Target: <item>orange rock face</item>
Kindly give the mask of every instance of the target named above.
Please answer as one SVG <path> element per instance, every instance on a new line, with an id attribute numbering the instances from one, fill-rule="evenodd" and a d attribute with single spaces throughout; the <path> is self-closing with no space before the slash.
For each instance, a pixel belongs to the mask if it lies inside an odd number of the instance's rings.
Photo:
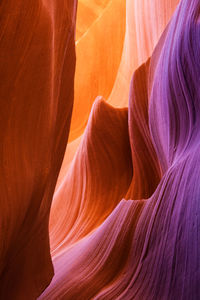
<path id="1" fill-rule="evenodd" d="M 103 299 L 108 300 L 149 300 L 200 299 L 199 238 L 200 210 L 199 206 L 200 192 L 199 188 L 200 112 L 200 65 L 199 61 L 200 49 L 200 5 L 199 0 L 78 0 L 17 0 L 7 0 L 0 4 L 0 69 L 1 73 L 0 90 L 1 95 L 0 108 L 0 189 L 0 300 L 54 299 L 75 300 Z"/>
<path id="2" fill-rule="evenodd" d="M 83 0 L 78 2 L 77 21 L 76 51 L 77 59 L 75 81 L 75 91 L 74 106 L 69 139 L 71 141 L 80 136 L 83 132 L 86 126 L 92 105 L 96 97 L 100 95 L 107 99 L 112 90 L 112 89 L 121 59 L 124 37 L 126 16 L 125 12 L 126 6 L 126 1 L 122 0 L 87 1 Z"/>
<path id="3" fill-rule="evenodd" d="M 80 103 L 75 100 L 74 113 L 74 120 L 71 129 L 71 141 L 68 146 L 61 170 L 51 211 L 50 226 L 50 232 L 51 248 L 56 274 L 51 285 L 42 295 L 40 299 L 55 299 L 61 297 L 65 299 L 90 299 L 104 287 L 106 293 L 108 282 L 112 286 L 111 281 L 119 275 L 126 261 L 124 254 L 124 245 L 129 249 L 132 231 L 124 235 L 122 233 L 127 223 L 134 228 L 144 206 L 145 201 L 137 202 L 133 206 L 131 202 L 119 201 L 123 198 L 130 199 L 145 199 L 151 196 L 155 190 L 162 176 L 158 160 L 152 142 L 148 122 L 148 78 L 149 62 L 138 70 L 131 82 L 131 77 L 136 68 L 149 57 L 177 4 L 177 0 L 171 3 L 163 2 L 161 6 L 157 1 L 153 1 L 150 6 L 147 2 L 127 1 L 126 6 L 126 27 L 125 40 L 118 40 L 119 46 L 124 48 L 118 70 L 110 68 L 108 75 L 116 79 L 111 85 L 108 80 L 104 86 L 92 84 L 96 81 L 101 83 L 101 76 L 104 69 L 104 63 L 99 64 L 98 52 L 101 47 L 100 41 L 107 42 L 103 23 L 97 31 L 96 24 L 100 24 L 101 18 L 105 17 L 109 7 L 108 3 L 99 8 L 99 15 L 91 14 L 91 18 L 85 18 L 84 30 L 80 30 L 81 24 L 78 20 L 78 41 L 85 38 L 85 44 L 77 43 L 77 62 L 75 91 Z M 127 106 L 130 83 L 131 83 L 130 95 L 129 110 L 116 108 L 99 99 L 95 101 L 85 132 L 82 134 L 92 103 L 98 94 L 103 94 L 104 88 L 108 88 L 108 102 L 117 107 Z M 115 211 L 111 213 L 119 202 L 116 214 L 121 211 L 121 224 L 119 236 L 114 237 L 113 243 L 108 243 L 114 233 L 115 222 Z M 110 62 L 106 47 L 104 53 L 100 53 L 102 59 L 107 58 L 107 67 Z M 106 247 L 110 247 L 94 272 L 92 270 L 106 250 Z M 89 41 L 95 39 L 95 45 L 88 48 Z M 85 266 L 84 261 L 89 261 L 90 255 L 92 263 Z M 110 13 L 109 17 L 112 22 L 116 18 Z M 107 267 L 107 261 L 111 262 L 110 271 Z M 119 260 L 119 264 L 116 263 L 117 251 Z M 146 18 L 144 12 L 150 15 L 149 19 Z M 86 77 L 87 71 L 92 81 Z M 100 34 L 98 30 L 102 30 L 104 37 Z M 101 239 L 106 246 L 101 246 Z M 113 52 L 116 45 L 113 41 Z M 79 71 L 78 62 L 82 68 Z M 131 137 L 132 144 L 128 145 Z M 84 280 L 87 273 L 89 278 Z M 97 257 L 91 255 L 96 252 Z M 136 216 L 131 219 L 132 213 Z M 113 265 L 114 261 L 116 265 L 116 270 Z M 94 64 L 96 68 L 90 68 Z M 108 233 L 108 239 L 104 237 Z M 92 2 L 90 2 L 91 13 Z M 84 87 L 80 88 L 83 82 Z M 120 276 L 118 279 L 121 285 Z M 118 240 L 122 239 L 118 245 Z"/>
<path id="4" fill-rule="evenodd" d="M 0 136 L 1 142 L 0 157 L 1 167 L 0 178 L 1 192 L 0 209 L 1 213 L 0 222 L 0 299 L 36 299 L 49 283 L 53 275 L 53 269 L 49 250 L 48 219 L 53 193 L 63 157 L 67 141 L 70 123 L 73 101 L 73 88 L 75 64 L 74 36 L 76 9 L 76 2 L 35 0 L 31 1 L 22 0 L 16 1 L 9 0 L 1 3 L 0 14 L 1 39 L 0 44 L 0 68 L 1 72 L 0 91 L 1 95 L 0 122 Z"/>

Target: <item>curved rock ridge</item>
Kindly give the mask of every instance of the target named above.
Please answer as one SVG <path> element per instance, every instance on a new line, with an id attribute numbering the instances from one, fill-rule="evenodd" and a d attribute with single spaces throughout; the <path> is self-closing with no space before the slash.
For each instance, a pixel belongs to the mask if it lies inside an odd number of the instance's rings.
<path id="1" fill-rule="evenodd" d="M 144 64 L 135 72 L 131 84 L 128 113 L 128 128 L 131 154 L 133 161 L 133 179 L 127 191 L 132 200 L 121 200 L 104 221 L 85 235 L 68 246 L 60 247 L 53 258 L 55 270 L 55 275 L 52 282 L 39 299 L 81 299 L 131 300 L 146 299 L 155 300 L 160 299 L 169 300 L 180 299 L 187 300 L 200 298 L 200 273 L 199 262 L 200 252 L 198 242 L 200 238 L 199 225 L 200 221 L 199 148 L 200 120 L 199 116 L 200 74 L 200 39 L 200 4 L 198 0 L 181 0 L 170 23 L 161 37 L 152 55 L 151 60 Z M 97 102 L 91 115 L 89 123 L 94 120 L 96 110 L 100 113 Z M 111 146 L 110 150 L 113 157 L 117 153 L 118 147 Z M 109 128 L 110 123 L 104 122 L 103 130 Z M 96 152 L 90 153 L 91 163 Z M 86 202 L 82 207 L 80 213 L 87 207 Z M 91 135 L 89 142 L 97 138 Z M 85 166 L 85 173 L 89 166 L 88 162 Z M 105 144 L 109 149 L 110 142 Z M 93 210 L 90 204 L 87 208 Z M 85 151 L 89 150 L 88 144 Z M 73 236 L 77 237 L 74 231 Z"/>
<path id="2" fill-rule="evenodd" d="M 92 1 L 80 0 L 78 12 L 78 30 L 80 33 L 80 27 L 87 28 L 84 40 L 77 46 L 77 54 L 78 62 L 76 70 L 76 88 L 75 86 L 76 98 L 74 108 L 73 124 L 70 131 L 70 142 L 68 145 L 57 185 L 58 188 L 61 183 L 64 175 L 67 171 L 82 138 L 84 130 L 88 120 L 92 104 L 98 94 L 103 95 L 108 103 L 116 107 L 128 107 L 129 89 L 133 72 L 138 68 L 140 64 L 145 62 L 151 55 L 158 40 L 174 11 L 179 1 L 180 0 L 144 0 L 140 0 L 114 1 Z M 87 18 L 83 11 L 88 11 L 92 18 Z M 123 29 L 126 15 L 126 28 Z M 107 78 L 112 78 L 112 85 L 110 82 Z M 119 9 L 119 5 L 123 5 L 123 9 Z M 113 68 L 113 60 L 116 64 Z M 108 44 L 107 40 L 113 42 Z M 110 37 L 114 31 L 114 36 Z M 81 8 L 84 4 L 84 10 Z M 84 88 L 84 94 L 83 92 L 82 84 Z M 111 25 L 107 25 L 109 21 Z"/>
<path id="3" fill-rule="evenodd" d="M 121 199 L 125 195 L 131 180 L 132 174 L 132 166 L 128 130 L 128 115 L 127 108 L 123 109 L 117 109 L 112 107 L 108 104 L 99 96 L 94 103 L 86 130 L 82 141 L 70 168 L 63 182 L 58 189 L 54 196 L 52 207 L 50 222 L 50 233 L 52 253 L 53 257 L 63 249 L 74 243 L 89 233 L 101 224 L 109 215 Z"/>
<path id="4" fill-rule="evenodd" d="M 45 290 L 45 291 L 39 299 L 93 299 L 97 291 L 99 291 L 105 287 L 109 282 L 113 282 L 117 277 L 123 275 L 123 269 L 126 264 L 132 240 L 132 234 L 134 231 L 137 219 L 132 217 L 133 213 L 139 217 L 143 204 L 140 200 L 137 205 L 131 201 L 122 200 L 105 221 L 92 233 L 75 244 L 66 251 L 61 251 L 54 261 L 55 271 L 55 276 L 49 288 Z M 126 229 L 130 226 L 131 230 Z"/>
<path id="5" fill-rule="evenodd" d="M 75 81 L 75 97 L 69 141 L 71 142 L 76 139 L 83 133 L 87 123 L 92 105 L 97 95 L 102 95 L 111 104 L 117 107 L 121 107 L 128 106 L 128 102 L 129 86 L 133 72 L 152 55 L 153 50 L 164 29 L 178 4 L 179 0 L 126 0 L 104 0 L 100 1 L 92 0 L 79 0 L 78 5 L 77 38 L 76 48 L 77 54 L 77 63 Z"/>
<path id="6" fill-rule="evenodd" d="M 0 109 L 0 138 L 1 142 L 0 153 L 0 187 L 1 191 L 0 206 L 0 299 L 36 299 L 49 283 L 53 275 L 53 269 L 50 254 L 48 227 L 49 212 L 55 186 L 65 150 L 68 137 L 73 101 L 73 89 L 75 62 L 74 35 L 76 11 L 76 1 L 17 0 L 1 1 L 0 10 L 0 68 L 1 72 L 0 91 L 1 96 Z"/>
<path id="7" fill-rule="evenodd" d="M 199 226 L 200 222 L 200 167 L 200 4 L 199 0 L 129 0 L 125 1 L 99 0 L 80 0 L 81 5 L 90 7 L 90 19 L 85 19 L 78 32 L 81 37 L 77 41 L 77 54 L 82 53 L 82 73 L 78 73 L 82 80 L 84 89 L 77 84 L 75 90 L 83 99 L 75 103 L 75 121 L 72 125 L 73 142 L 66 151 L 68 157 L 64 156 L 69 133 L 74 95 L 75 49 L 75 29 L 77 2 L 61 0 L 10 0 L 0 3 L 0 68 L 1 72 L 0 91 L 2 99 L 0 103 L 0 163 L 1 167 L 0 178 L 0 299 L 94 300 L 181 300 L 200 299 L 200 250 L 199 246 L 200 234 Z M 111 95 L 106 102 L 101 96 L 93 101 L 100 90 L 96 80 L 99 75 L 103 82 L 102 87 Z M 109 37 L 113 37 L 114 44 L 113 65 L 108 59 L 109 48 L 103 51 Z M 120 57 L 123 44 L 123 27 L 125 16 L 120 10 L 113 12 L 114 8 L 125 8 L 126 3 L 126 31 L 121 61 Z M 88 70 L 86 68 L 88 58 L 81 49 L 85 48 L 88 38 L 92 55 Z M 113 28 L 104 33 L 99 27 L 107 24 L 118 25 L 115 37 Z M 95 59 L 101 68 L 97 68 L 94 78 Z M 89 81 L 82 75 L 89 70 Z M 168 25 L 168 20 L 177 7 Z M 118 108 L 127 104 L 129 98 L 128 107 Z M 97 47 L 92 47 L 97 39 Z M 78 48 L 82 41 L 84 46 Z"/>
<path id="8" fill-rule="evenodd" d="M 129 124 L 129 131 L 130 141 L 132 153 L 132 159 L 134 168 L 134 172 L 131 184 L 127 193 L 126 198 L 129 199 L 147 199 L 152 195 L 156 188 L 161 178 L 161 172 L 159 163 L 152 141 L 149 126 L 149 118 L 148 114 L 149 110 L 148 91 L 148 85 L 149 71 L 150 59 L 136 70 L 133 76 L 130 87 L 129 102 L 128 116 Z"/>
<path id="9" fill-rule="evenodd" d="M 77 59 L 75 79 L 75 86 L 74 107 L 72 117 L 69 140 L 72 141 L 80 136 L 86 127 L 93 102 L 98 95 L 102 95 L 106 99 L 107 99 L 112 89 L 118 70 L 122 54 L 126 20 L 126 15 L 125 11 L 126 7 L 126 1 L 122 0 L 109 0 L 105 1 L 87 0 L 79 1 L 78 8 L 78 26 L 81 22 L 83 29 L 86 25 L 85 33 L 76 41 L 76 49 Z M 83 3 L 88 8 L 82 11 Z M 91 17 L 94 13 L 96 16 Z M 93 19 L 89 22 L 90 17 Z M 98 7 L 100 10 L 98 13 Z"/>

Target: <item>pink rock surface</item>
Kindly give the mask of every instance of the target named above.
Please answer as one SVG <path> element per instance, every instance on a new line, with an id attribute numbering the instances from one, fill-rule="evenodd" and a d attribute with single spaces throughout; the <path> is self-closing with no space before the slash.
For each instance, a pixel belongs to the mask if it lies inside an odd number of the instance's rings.
<path id="1" fill-rule="evenodd" d="M 199 1 L 185 1 L 180 2 L 170 23 L 161 37 L 151 59 L 144 64 L 134 73 L 130 88 L 128 114 L 128 129 L 133 169 L 133 176 L 125 197 L 132 200 L 122 199 L 101 225 L 93 229 L 84 237 L 78 235 L 73 244 L 64 244 L 70 236 L 67 232 L 64 243 L 52 254 L 55 268 L 55 276 L 51 284 L 39 299 L 128 299 L 198 299 L 200 295 L 199 283 L 200 271 L 198 264 L 200 254 L 198 245 L 199 235 L 199 167 L 199 80 L 200 76 L 199 53 L 200 46 L 198 38 L 199 30 Z M 95 217 L 89 214 L 92 209 L 92 204 L 87 206 L 87 201 L 83 203 L 76 220 L 82 216 L 84 210 L 88 211 L 89 221 L 85 224 L 81 218 L 81 229 L 86 232 L 85 225 L 91 224 Z M 91 189 L 86 184 L 76 186 L 84 194 Z M 96 111 L 92 111 L 88 127 L 93 119 L 98 123 L 99 118 Z M 98 140 L 96 135 L 91 135 L 89 141 L 98 147 Z M 110 139 L 102 139 L 101 144 L 105 143 L 104 149 L 108 149 L 111 144 Z M 112 153 L 110 160 L 115 156 L 119 148 L 113 146 L 109 149 Z M 112 127 L 110 123 L 102 121 L 102 128 Z M 92 175 L 90 185 L 95 184 L 97 178 Z M 93 150 L 88 157 L 95 162 L 93 158 L 95 151 L 93 146 Z M 89 164 L 85 162 L 85 172 L 90 171 Z M 75 239 L 77 226 L 72 234 Z M 117 189 L 121 185 L 118 177 Z M 97 169 L 101 170 L 104 161 Z M 119 132 L 113 128 L 111 133 Z M 102 174 L 97 179 L 103 180 Z M 75 156 L 73 164 L 77 161 Z"/>
<path id="2" fill-rule="evenodd" d="M 0 114 L 0 138 L 2 142 L 0 150 L 1 171 L 0 176 L 1 193 L 0 208 L 0 300 L 42 299 L 87 300 L 94 299 L 117 300 L 187 300 L 200 298 L 199 239 L 200 209 L 199 168 L 200 104 L 200 40 L 200 0 L 163 1 L 117 0 L 80 0 L 79 4 L 77 28 L 77 72 L 75 78 L 75 29 L 77 1 L 31 0 L 8 1 L 0 5 L 0 68 L 2 77 L 0 88 L 2 98 Z M 75 81 L 75 101 L 72 123 L 71 118 L 74 95 L 74 77 Z M 71 141 L 66 149 L 71 124 Z M 106 99 L 98 95 L 102 92 Z M 112 47 L 105 48 L 110 42 Z"/>
<path id="3" fill-rule="evenodd" d="M 109 215 L 127 191 L 129 185 L 132 177 L 132 166 L 128 130 L 128 113 L 127 109 L 116 109 L 107 104 L 103 99 L 99 98 L 94 103 L 89 121 L 81 143 L 72 164 L 63 181 L 54 196 L 52 207 L 50 222 L 50 233 L 52 252 L 53 257 L 63 249 L 74 243 L 89 233 L 101 224 Z M 106 122 L 107 126 L 103 126 Z"/>

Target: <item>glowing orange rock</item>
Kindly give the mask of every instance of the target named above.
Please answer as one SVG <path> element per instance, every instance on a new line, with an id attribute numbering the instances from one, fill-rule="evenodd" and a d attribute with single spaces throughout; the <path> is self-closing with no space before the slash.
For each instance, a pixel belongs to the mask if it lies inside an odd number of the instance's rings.
<path id="1" fill-rule="evenodd" d="M 75 96 L 73 113 L 69 139 L 71 141 L 78 137 L 82 134 L 87 122 L 93 102 L 98 95 L 100 95 L 107 99 L 112 89 L 120 63 L 123 46 L 125 27 L 125 16 L 126 1 L 122 0 L 107 0 L 102 1 L 92 0 L 88 1 L 82 0 L 78 5 L 78 34 L 76 44 L 76 52 L 77 58 L 75 82 Z M 82 28 L 84 28 L 84 34 L 80 35 Z"/>
<path id="2" fill-rule="evenodd" d="M 126 0 L 126 13 L 125 8 L 118 10 L 112 5 L 122 5 L 119 1 L 114 4 L 107 0 L 102 2 L 94 1 L 87 2 L 83 0 L 79 4 L 77 38 L 84 37 L 82 42 L 77 44 L 77 67 L 76 71 L 75 102 L 70 136 L 71 142 L 68 146 L 59 178 L 58 186 L 62 180 L 63 176 L 66 172 L 80 142 L 83 131 L 86 125 L 92 104 L 95 99 L 98 95 L 103 95 L 106 100 L 112 105 L 116 107 L 124 107 L 128 105 L 129 90 L 132 74 L 140 64 L 146 61 L 151 54 L 158 40 L 174 11 L 179 1 L 177 0 L 166 0 L 162 1 L 156 0 L 152 1 L 130 0 Z M 122 31 L 123 27 L 121 29 L 121 34 L 116 34 L 116 27 L 119 31 L 119 24 L 115 26 L 116 16 L 122 21 L 126 14 L 126 27 L 125 38 L 123 39 Z M 114 34 L 112 45 L 108 47 L 106 37 L 110 34 Z M 109 13 L 109 21 L 112 25 L 107 30 L 105 18 Z M 116 57 L 116 46 L 118 51 L 123 48 L 122 56 Z M 119 66 L 117 70 L 111 66 L 112 59 L 115 59 L 115 67 Z M 114 78 L 111 85 L 107 78 Z M 89 12 L 90 17 L 88 19 L 85 14 Z M 86 30 L 85 37 L 82 28 Z M 97 53 L 101 56 L 97 60 Z M 94 85 L 96 79 L 98 84 Z M 118 61 L 121 57 L 120 65 Z M 106 64 L 106 69 L 103 65 Z M 108 40 L 110 43 L 110 36 Z M 102 44 L 104 47 L 102 51 Z"/>

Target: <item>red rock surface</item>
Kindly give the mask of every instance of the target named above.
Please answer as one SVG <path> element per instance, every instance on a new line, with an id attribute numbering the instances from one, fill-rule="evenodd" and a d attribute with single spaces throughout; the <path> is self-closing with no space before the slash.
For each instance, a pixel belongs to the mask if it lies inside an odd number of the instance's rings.
<path id="1" fill-rule="evenodd" d="M 1 72 L 0 91 L 1 95 L 0 110 L 0 138 L 1 142 L 0 157 L 1 170 L 0 175 L 1 194 L 0 207 L 1 214 L 0 221 L 0 299 L 36 299 L 49 283 L 53 275 L 53 270 L 49 248 L 48 223 L 50 208 L 56 182 L 62 161 L 68 137 L 73 101 L 73 89 L 75 62 L 74 39 L 76 8 L 76 2 L 35 0 L 31 1 L 21 0 L 17 1 L 10 0 L 0 3 L 0 28 L 1 33 L 0 48 L 0 68 Z"/>
<path id="2" fill-rule="evenodd" d="M 93 299 L 117 300 L 187 300 L 200 298 L 199 235 L 200 212 L 199 205 L 200 192 L 199 188 L 200 86 L 199 0 L 114 0 L 79 0 L 77 13 L 77 2 L 61 0 L 8 0 L 0 5 L 0 67 L 1 75 L 0 90 L 1 94 L 0 111 L 0 185 L 1 189 L 0 208 L 0 300 L 42 299 L 87 300 Z M 66 149 L 69 135 L 70 140 Z"/>

